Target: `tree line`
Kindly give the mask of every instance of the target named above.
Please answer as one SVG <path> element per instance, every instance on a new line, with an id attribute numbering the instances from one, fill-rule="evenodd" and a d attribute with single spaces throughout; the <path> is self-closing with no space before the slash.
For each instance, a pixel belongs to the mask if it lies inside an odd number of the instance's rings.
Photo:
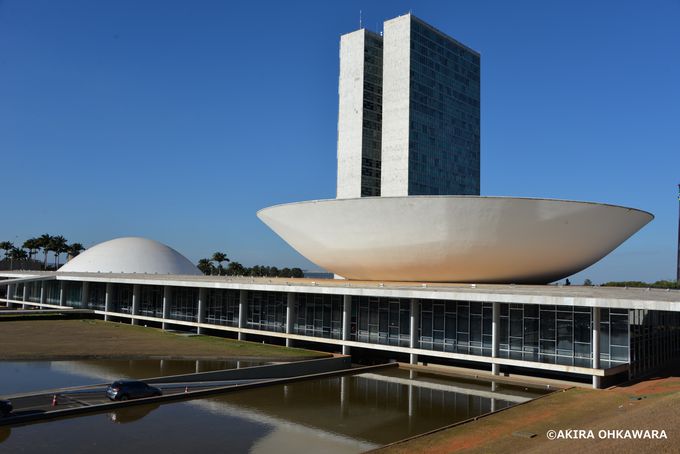
<path id="1" fill-rule="evenodd" d="M 48 234 L 44 234 L 40 236 L 28 239 L 18 246 L 9 241 L 4 241 L 0 242 L 0 248 L 4 253 L 4 257 L 3 261 L 9 262 L 10 269 L 14 269 L 14 262 L 25 263 L 27 261 L 30 263 L 36 263 L 35 256 L 40 252 L 44 254 L 42 265 L 43 270 L 49 269 L 48 262 L 49 254 L 53 253 L 53 269 L 57 269 L 60 264 L 60 258 L 62 254 L 67 254 L 67 261 L 78 255 L 85 250 L 84 246 L 80 243 L 75 242 L 70 244 L 64 236 L 58 235 L 53 236 Z"/>
<path id="2" fill-rule="evenodd" d="M 664 280 L 660 280 L 653 283 L 648 283 L 640 281 L 617 281 L 607 282 L 601 285 L 603 286 L 612 287 L 630 287 L 651 288 L 674 289 L 680 289 L 680 283 L 674 281 Z"/>
<path id="3" fill-rule="evenodd" d="M 292 268 L 285 267 L 280 269 L 274 266 L 266 266 L 256 265 L 252 267 L 246 267 L 238 262 L 230 260 L 224 252 L 215 252 L 211 258 L 204 258 L 199 260 L 197 267 L 206 275 L 248 276 L 259 277 L 279 277 L 300 278 L 305 277 L 302 269 L 296 267 Z M 228 263 L 226 267 L 221 264 L 225 262 Z"/>

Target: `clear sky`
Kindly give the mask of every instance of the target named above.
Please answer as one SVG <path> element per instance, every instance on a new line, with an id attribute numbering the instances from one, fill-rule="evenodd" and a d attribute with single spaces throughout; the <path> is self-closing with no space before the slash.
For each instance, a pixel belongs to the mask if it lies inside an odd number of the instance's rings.
<path id="1" fill-rule="evenodd" d="M 482 54 L 482 194 L 561 198 L 620 204 L 652 212 L 657 219 L 603 260 L 571 279 L 575 282 L 634 279 L 653 280 L 675 276 L 678 204 L 676 184 L 680 183 L 680 6 L 679 0 L 625 1 L 291 1 L 178 1 L 0 0 L 0 155 L 4 193 L 0 223 L 0 240 L 19 242 L 42 233 L 59 234 L 89 246 L 118 236 L 139 235 L 163 241 L 195 261 L 219 249 L 245 265 L 261 264 L 316 269 L 255 218 L 256 210 L 273 204 L 335 196 L 336 169 L 338 53 L 340 35 L 358 28 L 361 9 L 364 27 L 379 31 L 383 21 L 409 11 Z"/>

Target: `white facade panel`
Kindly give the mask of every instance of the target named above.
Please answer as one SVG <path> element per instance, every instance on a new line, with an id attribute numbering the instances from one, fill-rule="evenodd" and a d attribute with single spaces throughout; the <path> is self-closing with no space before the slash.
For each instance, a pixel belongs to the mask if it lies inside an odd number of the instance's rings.
<path id="1" fill-rule="evenodd" d="M 361 188 L 363 119 L 365 30 L 362 29 L 342 36 L 340 46 L 339 102 L 337 156 L 338 163 L 337 170 L 337 198 L 353 198 L 361 196 Z"/>
<path id="2" fill-rule="evenodd" d="M 383 105 L 382 128 L 382 155 L 381 196 L 407 196 L 409 185 L 408 177 L 409 167 L 409 128 L 410 90 L 410 49 L 411 15 L 406 15 L 384 22 L 383 51 Z"/>

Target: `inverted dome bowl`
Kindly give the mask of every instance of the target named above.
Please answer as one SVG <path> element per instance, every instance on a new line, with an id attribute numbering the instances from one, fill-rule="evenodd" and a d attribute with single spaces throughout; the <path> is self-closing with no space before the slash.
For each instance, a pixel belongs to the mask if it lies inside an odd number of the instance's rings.
<path id="1" fill-rule="evenodd" d="M 399 281 L 493 283 L 548 283 L 571 275 L 598 261 L 653 219 L 652 214 L 636 209 L 597 203 L 542 199 L 466 196 L 411 196 L 407 197 L 377 197 L 311 201 L 272 206 L 257 212 L 259 218 L 301 254 L 324 269 L 349 279 Z"/>

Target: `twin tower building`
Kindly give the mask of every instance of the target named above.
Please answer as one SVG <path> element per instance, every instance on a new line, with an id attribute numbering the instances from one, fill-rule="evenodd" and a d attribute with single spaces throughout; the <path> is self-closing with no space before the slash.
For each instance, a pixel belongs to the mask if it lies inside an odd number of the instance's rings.
<path id="1" fill-rule="evenodd" d="M 340 43 L 337 198 L 354 198 L 370 196 L 446 195 L 480 195 L 480 54 L 412 15 L 408 14 L 384 22 L 384 32 L 379 34 L 363 29 L 342 35 Z"/>

